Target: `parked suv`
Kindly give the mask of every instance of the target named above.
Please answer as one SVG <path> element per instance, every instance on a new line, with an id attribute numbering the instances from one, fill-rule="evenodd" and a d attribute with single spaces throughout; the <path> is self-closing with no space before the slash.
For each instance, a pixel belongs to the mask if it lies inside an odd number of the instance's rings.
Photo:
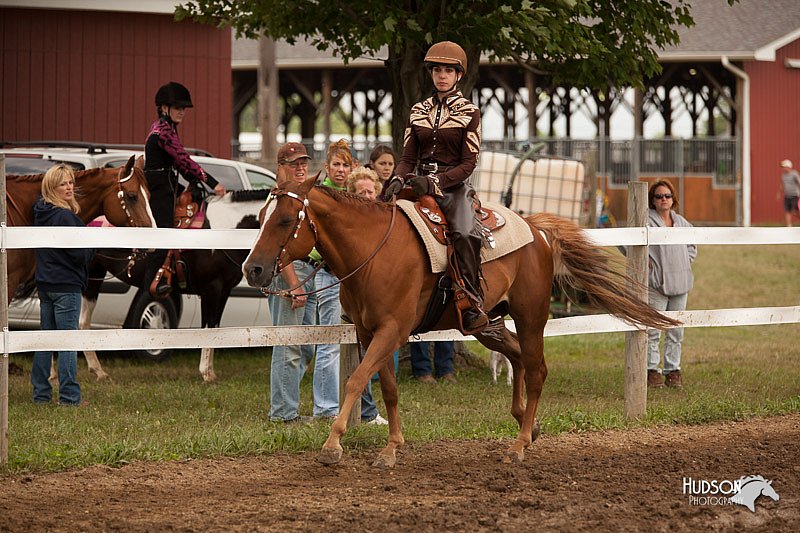
<path id="1" fill-rule="evenodd" d="M 147 291 L 130 286 L 108 275 L 103 284 L 93 316 L 92 327 L 97 329 L 132 328 L 200 328 L 201 312 L 199 296 L 174 294 L 162 301 L 155 301 Z M 100 167 L 116 167 L 124 165 L 131 155 L 143 155 L 143 146 L 111 145 L 71 142 L 48 142 L 14 143 L 0 142 L 0 153 L 5 155 L 6 174 L 38 174 L 59 163 L 68 163 L 77 170 Z M 239 161 L 216 158 L 205 152 L 189 149 L 193 159 L 212 175 L 230 191 L 249 189 L 271 189 L 275 184 L 275 174 L 259 166 Z M 222 317 L 221 326 L 255 326 L 272 325 L 267 301 L 260 292 L 242 281 L 232 292 Z M 27 329 L 39 327 L 39 301 L 35 297 L 14 299 L 9 307 L 9 323 L 12 328 Z M 141 350 L 136 355 L 152 359 L 166 358 L 167 350 Z"/>

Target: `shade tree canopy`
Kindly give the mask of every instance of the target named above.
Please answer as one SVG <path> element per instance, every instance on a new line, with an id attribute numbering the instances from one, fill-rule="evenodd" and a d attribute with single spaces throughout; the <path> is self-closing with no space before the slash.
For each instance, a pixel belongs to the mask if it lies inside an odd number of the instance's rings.
<path id="1" fill-rule="evenodd" d="M 427 49 L 435 42 L 449 40 L 459 43 L 467 52 L 469 66 L 461 86 L 465 96 L 469 94 L 477 78 L 479 57 L 483 54 L 493 61 L 509 61 L 575 87 L 603 90 L 611 86 L 641 86 L 643 80 L 659 72 L 657 49 L 678 43 L 680 27 L 692 26 L 691 0 L 486 0 L 456 1 L 432 0 L 190 0 L 176 9 L 177 20 L 189 18 L 202 23 L 233 27 L 238 36 L 254 38 L 263 35 L 293 43 L 304 37 L 320 50 L 331 50 L 346 63 L 352 59 L 375 54 L 385 45 L 389 51 L 385 60 L 392 82 L 394 139 L 400 139 L 411 106 L 431 90 L 430 79 L 421 62 Z M 701 0 L 733 3 L 738 0 Z"/>

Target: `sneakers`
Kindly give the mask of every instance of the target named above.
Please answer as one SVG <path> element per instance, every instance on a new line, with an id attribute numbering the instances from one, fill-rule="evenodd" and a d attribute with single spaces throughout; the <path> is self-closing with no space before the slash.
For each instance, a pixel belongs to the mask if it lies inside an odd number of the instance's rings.
<path id="1" fill-rule="evenodd" d="M 680 370 L 676 370 L 666 374 L 665 385 L 672 388 L 682 388 L 682 380 Z"/>
<path id="2" fill-rule="evenodd" d="M 446 383 L 452 384 L 456 384 L 457 383 L 457 379 L 455 377 L 453 373 L 448 373 L 441 377 L 441 380 Z"/>
<path id="3" fill-rule="evenodd" d="M 388 420 L 385 419 L 379 415 L 378 415 L 373 419 L 365 423 L 368 425 L 374 425 L 379 426 L 388 425 Z"/>
<path id="4" fill-rule="evenodd" d="M 659 388 L 664 387 L 664 382 L 662 379 L 661 373 L 657 370 L 648 370 L 647 379 L 647 388 Z"/>
<path id="5" fill-rule="evenodd" d="M 436 380 L 434 379 L 432 375 L 428 374 L 420 376 L 416 376 L 415 378 L 418 382 L 428 384 L 437 384 Z"/>

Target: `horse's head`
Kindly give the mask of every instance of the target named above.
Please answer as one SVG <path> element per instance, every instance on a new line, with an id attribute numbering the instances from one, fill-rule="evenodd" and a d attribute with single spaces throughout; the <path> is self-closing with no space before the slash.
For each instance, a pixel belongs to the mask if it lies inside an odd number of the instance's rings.
<path id="1" fill-rule="evenodd" d="M 110 189 L 110 194 L 105 194 L 102 200 L 104 213 L 109 222 L 116 226 L 147 227 L 157 227 L 149 206 L 149 192 L 143 170 L 143 157 L 135 161 L 135 156 L 131 156 L 125 166 L 116 170 L 116 186 Z"/>
<path id="2" fill-rule="evenodd" d="M 249 255 L 243 265 L 243 273 L 249 285 L 256 287 L 267 287 L 274 277 L 282 268 L 293 260 L 307 256 L 316 243 L 316 230 L 308 215 L 308 195 L 314 184 L 316 178 L 312 177 L 301 183 L 290 183 L 274 189 L 259 214 L 261 229 Z"/>

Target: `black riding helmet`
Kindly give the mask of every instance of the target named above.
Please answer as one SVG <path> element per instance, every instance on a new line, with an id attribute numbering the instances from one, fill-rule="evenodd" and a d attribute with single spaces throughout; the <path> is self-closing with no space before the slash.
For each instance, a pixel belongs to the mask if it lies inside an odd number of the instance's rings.
<path id="1" fill-rule="evenodd" d="M 166 105 L 173 107 L 193 108 L 189 90 L 181 84 L 176 82 L 169 82 L 158 89 L 155 98 L 155 103 L 157 106 Z"/>

